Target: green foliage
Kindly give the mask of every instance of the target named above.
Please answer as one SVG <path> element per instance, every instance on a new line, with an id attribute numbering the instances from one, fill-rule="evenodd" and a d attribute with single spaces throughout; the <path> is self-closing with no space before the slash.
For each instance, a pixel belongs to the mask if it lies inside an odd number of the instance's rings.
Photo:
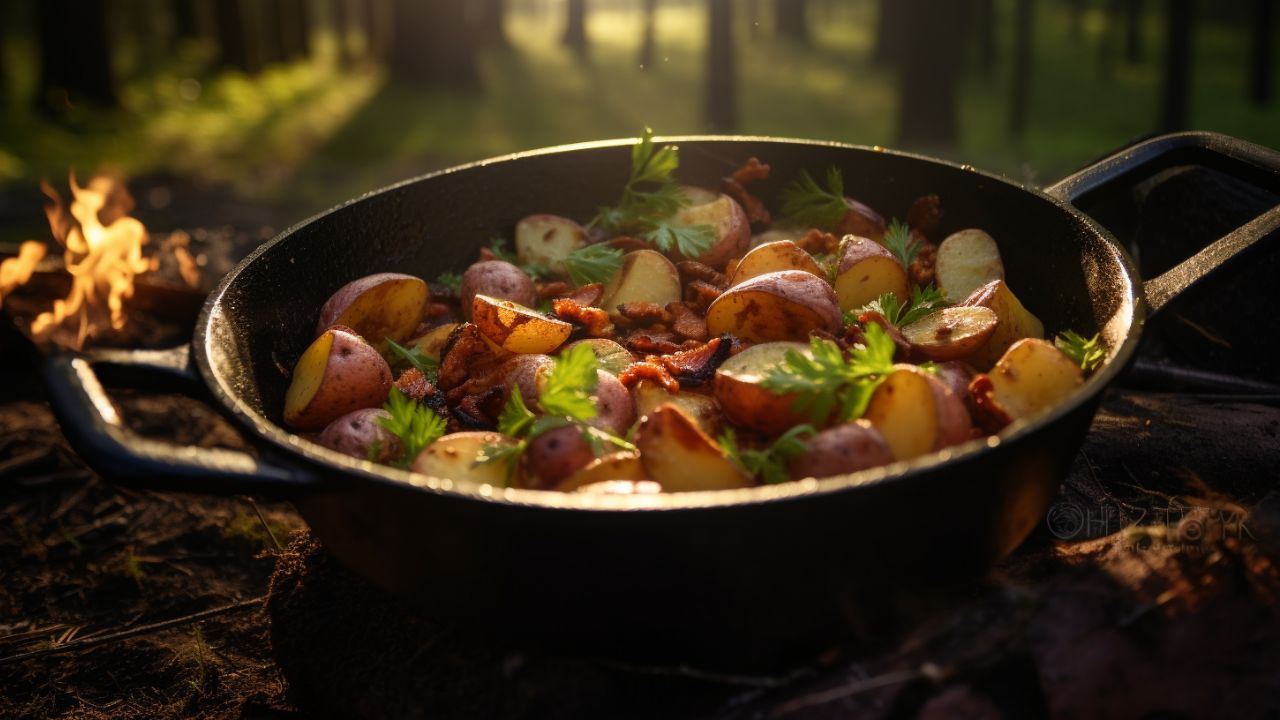
<path id="1" fill-rule="evenodd" d="M 454 272 L 446 272 L 438 275 L 432 284 L 450 289 L 456 293 L 460 291 L 461 279 L 461 274 Z"/>
<path id="2" fill-rule="evenodd" d="M 430 381 L 434 383 L 438 375 L 439 361 L 423 353 L 420 347 L 416 345 L 409 348 L 400 345 L 387 336 L 385 339 L 395 355 L 408 365 L 418 370 Z"/>
<path id="3" fill-rule="evenodd" d="M 846 312 L 844 317 L 845 325 L 854 324 L 860 316 L 867 312 L 878 312 L 885 317 L 887 321 L 898 327 L 904 327 L 950 304 L 946 300 L 944 294 L 932 284 L 923 287 L 918 285 L 913 286 L 910 299 L 906 305 L 901 305 L 893 293 L 885 293 L 866 305 Z"/>
<path id="4" fill-rule="evenodd" d="M 397 388 L 392 387 L 384 408 L 391 417 L 379 418 L 379 425 L 399 438 L 402 450 L 400 465 L 404 467 L 411 463 L 421 451 L 444 434 L 446 427 L 445 420 L 428 407 L 409 399 Z"/>
<path id="5" fill-rule="evenodd" d="M 1070 329 L 1056 336 L 1054 342 L 1055 346 L 1080 366 L 1086 373 L 1090 373 L 1097 369 L 1106 360 L 1106 351 L 1102 345 L 1098 333 L 1088 339 Z"/>
<path id="6" fill-rule="evenodd" d="M 607 283 L 623 266 L 623 251 L 604 244 L 593 244 L 576 250 L 569 254 L 563 262 L 571 280 L 578 286 L 594 283 Z"/>
<path id="7" fill-rule="evenodd" d="M 802 424 L 791 428 L 780 436 L 765 450 L 740 450 L 733 428 L 729 428 L 717 439 L 720 446 L 730 458 L 751 475 L 768 484 L 784 482 L 790 479 L 787 467 L 789 460 L 806 452 L 808 448 L 807 440 L 817 433 L 815 428 L 808 424 Z"/>
<path id="8" fill-rule="evenodd" d="M 830 231 L 836 228 L 849 210 L 844 197 L 844 188 L 842 174 L 838 167 L 832 166 L 827 169 L 827 188 L 823 190 L 807 171 L 802 171 L 799 177 L 784 189 L 781 196 L 781 207 L 783 216 L 802 226 Z"/>
<path id="9" fill-rule="evenodd" d="M 909 227 L 895 218 L 890 224 L 882 243 L 898 260 L 905 268 L 909 268 L 919 251 L 921 243 L 911 235 Z"/>
<path id="10" fill-rule="evenodd" d="M 578 344 L 554 359 L 554 365 L 539 393 L 539 402 L 545 414 L 583 421 L 596 417 L 597 409 L 592 394 L 596 389 L 598 381 L 598 359 L 590 347 L 584 344 Z"/>
<path id="11" fill-rule="evenodd" d="M 825 339 L 811 338 L 811 358 L 795 351 L 788 351 L 782 363 L 768 372 L 762 382 L 764 388 L 778 394 L 796 393 L 797 398 L 793 409 L 806 414 L 814 423 L 823 423 L 837 408 L 839 421 L 855 420 L 864 413 L 871 396 L 885 375 L 892 371 L 895 346 L 893 341 L 878 324 L 870 324 L 865 329 L 865 345 L 851 349 L 847 362 L 837 343 Z"/>

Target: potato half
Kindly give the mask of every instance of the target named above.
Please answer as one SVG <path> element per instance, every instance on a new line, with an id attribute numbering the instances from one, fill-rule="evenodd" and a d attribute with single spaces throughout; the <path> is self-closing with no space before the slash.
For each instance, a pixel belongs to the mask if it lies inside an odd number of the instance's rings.
<path id="1" fill-rule="evenodd" d="M 652 302 L 664 307 L 669 303 L 679 301 L 682 295 L 682 287 L 677 269 L 669 259 L 657 251 L 645 249 L 625 254 L 622 268 L 605 287 L 601 307 L 609 312 L 616 320 L 619 316 L 616 309 L 621 305 L 633 302 Z"/>
<path id="2" fill-rule="evenodd" d="M 513 447 L 517 442 L 508 436 L 494 432 L 462 432 L 445 435 L 424 449 L 413 462 L 411 469 L 415 472 L 443 479 L 501 487 L 507 486 L 508 465 L 502 460 L 485 462 L 494 448 Z"/>
<path id="3" fill-rule="evenodd" d="M 792 409 L 797 397 L 793 394 L 778 394 L 764 388 L 761 384 L 768 372 L 782 364 L 788 351 L 794 351 L 804 356 L 810 356 L 809 346 L 799 342 L 770 342 L 752 346 L 727 359 L 717 370 L 714 382 L 714 394 L 726 416 L 735 424 L 769 434 L 778 434 L 797 424 L 807 422 L 808 418 Z"/>
<path id="4" fill-rule="evenodd" d="M 553 351 L 565 342 L 572 332 L 572 324 L 546 316 L 536 311 L 510 301 L 477 294 L 472 300 L 472 315 L 474 324 L 486 338 L 506 351 L 523 354 L 545 354 Z"/>
<path id="5" fill-rule="evenodd" d="M 1011 420 L 1029 419 L 1058 405 L 1084 383 L 1084 376 L 1080 366 L 1046 340 L 1027 338 L 1014 343 L 989 373 L 993 398 Z"/>
<path id="6" fill-rule="evenodd" d="M 640 482 L 649 480 L 638 454 L 633 452 L 620 452 L 603 456 L 594 460 L 567 477 L 555 486 L 555 490 L 567 492 L 574 491 L 589 485 L 618 481 Z"/>
<path id="7" fill-rule="evenodd" d="M 998 322 L 996 314 L 988 308 L 979 306 L 954 306 L 940 309 L 902 328 L 901 332 L 914 351 L 931 360 L 939 361 L 958 360 L 973 354 L 979 350 L 996 329 Z"/>
<path id="8" fill-rule="evenodd" d="M 663 404 L 639 424 L 635 439 L 645 471 L 667 491 L 675 492 L 729 489 L 751 486 L 751 480 L 693 420 L 674 404 Z"/>
<path id="9" fill-rule="evenodd" d="M 538 303 L 538 295 L 532 279 L 518 267 L 505 261 L 493 260 L 473 263 L 463 272 L 459 292 L 461 309 L 465 319 L 472 320 L 473 298 L 477 295 L 485 295 L 492 298 L 508 300 L 523 306 L 531 306 Z"/>
<path id="10" fill-rule="evenodd" d="M 882 294 L 893 293 L 903 304 L 910 299 L 910 284 L 906 269 L 888 250 L 878 243 L 865 237 L 846 235 L 841 241 L 835 283 L 835 291 L 840 311 L 846 311 L 858 308 L 876 299 Z"/>
<path id="11" fill-rule="evenodd" d="M 707 225 L 711 227 L 715 238 L 710 248 L 696 257 L 687 258 L 677 251 L 670 251 L 674 259 L 692 259 L 717 269 L 722 269 L 730 258 L 741 256 L 749 248 L 751 237 L 750 224 L 745 212 L 737 201 L 727 195 L 720 194 L 712 201 L 687 207 L 678 211 L 673 219 L 675 224 L 688 226 Z"/>
<path id="12" fill-rule="evenodd" d="M 652 414 L 658 407 L 669 403 L 677 406 L 696 422 L 701 429 L 710 436 L 718 435 L 723 426 L 723 417 L 721 409 L 716 400 L 709 396 L 685 390 L 673 393 L 668 391 L 658 383 L 651 380 L 640 380 L 632 389 L 632 394 L 636 416 L 642 420 Z"/>
<path id="13" fill-rule="evenodd" d="M 751 250 L 737 263 L 729 280 L 730 286 L 736 285 L 747 280 L 767 273 L 785 270 L 796 270 L 807 272 L 825 280 L 827 275 L 810 254 L 789 240 L 781 240 L 760 245 Z"/>
<path id="14" fill-rule="evenodd" d="M 729 333 L 754 342 L 763 342 L 806 339 L 812 330 L 819 329 L 834 333 L 841 329 L 841 316 L 835 293 L 826 281 L 804 271 L 786 270 L 757 276 L 727 290 L 714 300 L 708 308 L 706 318 L 708 332 L 713 336 Z"/>
<path id="15" fill-rule="evenodd" d="M 439 361 L 445 345 L 452 332 L 458 327 L 458 323 L 446 323 L 433 328 L 423 335 L 411 341 L 411 345 L 424 355 Z"/>
<path id="16" fill-rule="evenodd" d="M 588 236 L 586 231 L 579 223 L 564 217 L 547 214 L 529 215 L 516 223 L 514 235 L 514 245 L 521 265 L 542 265 L 557 273 L 565 273 L 564 260 L 574 251 L 587 245 Z"/>
<path id="17" fill-rule="evenodd" d="M 286 423 L 298 430 L 320 430 L 341 416 L 358 409 L 380 407 L 386 402 L 392 383 L 392 374 L 387 362 L 377 350 L 351 329 L 334 325 L 320 334 L 303 353 L 294 367 L 285 399 L 284 418 Z"/>
<path id="18" fill-rule="evenodd" d="M 379 273 L 351 281 L 334 293 L 321 309 L 316 332 L 317 336 L 330 326 L 337 325 L 348 327 L 365 339 L 382 354 L 388 350 L 387 338 L 401 344 L 415 331 L 422 320 L 428 297 L 428 284 L 419 278 L 399 273 Z"/>
<path id="19" fill-rule="evenodd" d="M 998 246 L 990 235 L 980 229 L 965 229 L 948 236 L 938 247 L 935 264 L 935 273 L 939 288 L 954 301 L 966 297 L 976 289 L 992 281 L 1004 279 L 1004 270 Z"/>
<path id="20" fill-rule="evenodd" d="M 853 422 L 835 426 L 822 431 L 806 441 L 809 450 L 789 461 L 788 469 L 793 480 L 811 477 L 820 478 L 857 472 L 866 469 L 892 463 L 896 457 L 883 436 L 864 418 Z"/>
<path id="21" fill-rule="evenodd" d="M 996 328 L 984 343 L 968 360 L 976 369 L 985 370 L 992 367 L 1016 341 L 1025 338 L 1043 338 L 1044 330 L 1042 322 L 1022 305 L 1003 280 L 995 280 L 977 289 L 964 300 L 963 305 L 987 307 L 995 313 L 998 321 Z"/>
<path id="22" fill-rule="evenodd" d="M 971 421 L 962 399 L 935 377 L 913 365 L 899 365 L 885 379 L 874 392 L 864 416 L 882 435 L 898 460 L 908 460 L 970 439 Z"/>

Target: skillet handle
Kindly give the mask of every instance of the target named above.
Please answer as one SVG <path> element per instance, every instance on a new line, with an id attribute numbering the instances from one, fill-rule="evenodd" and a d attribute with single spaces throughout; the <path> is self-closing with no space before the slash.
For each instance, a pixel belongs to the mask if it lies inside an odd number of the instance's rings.
<path id="1" fill-rule="evenodd" d="M 44 363 L 44 376 L 51 406 L 66 438 L 88 464 L 105 477 L 127 486 L 147 489 L 229 495 L 247 494 L 291 498 L 320 485 L 316 474 L 273 458 L 270 462 L 240 451 L 215 448 L 183 447 L 142 437 L 126 428 L 95 372 L 98 367 L 110 373 L 113 379 L 138 389 L 177 392 L 199 397 L 190 391 L 202 387 L 190 364 L 190 347 L 186 345 L 168 350 L 101 350 L 83 354 L 61 353 L 50 356 Z"/>
<path id="2" fill-rule="evenodd" d="M 1280 195 L 1280 153 L 1257 145 L 1216 133 L 1187 132 L 1160 136 L 1126 148 L 1089 166 L 1044 189 L 1048 195 L 1074 205 L 1093 192 L 1116 183 L 1132 185 L 1141 179 L 1168 168 L 1183 165 L 1199 165 L 1217 170 Z M 1262 240 L 1280 234 L 1280 205 L 1265 212 L 1159 276 L 1145 282 L 1144 291 L 1150 315 L 1154 314 L 1199 281 L 1260 245 Z"/>

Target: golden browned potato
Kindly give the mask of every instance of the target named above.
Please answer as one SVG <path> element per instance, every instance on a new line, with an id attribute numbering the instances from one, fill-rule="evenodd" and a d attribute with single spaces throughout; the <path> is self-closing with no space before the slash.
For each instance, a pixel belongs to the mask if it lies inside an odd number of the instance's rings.
<path id="1" fill-rule="evenodd" d="M 806 452 L 791 459 L 787 467 L 792 479 L 811 477 L 820 478 L 857 472 L 866 469 L 892 463 L 895 459 L 893 452 L 882 435 L 864 418 L 853 422 L 835 426 L 822 431 L 805 441 L 808 447 Z"/>
<path id="2" fill-rule="evenodd" d="M 1011 420 L 1030 419 L 1061 403 L 1083 384 L 1084 376 L 1081 367 L 1046 340 L 1027 338 L 1014 343 L 988 374 L 994 399 Z"/>
<path id="3" fill-rule="evenodd" d="M 446 342 L 453 331 L 458 327 L 458 323 L 446 323 L 433 328 L 420 337 L 413 340 L 409 343 L 425 356 L 439 360 L 443 351 Z"/>
<path id="4" fill-rule="evenodd" d="M 284 417 L 286 423 L 298 430 L 321 430 L 339 417 L 358 409 L 380 407 L 386 402 L 392 383 L 391 369 L 380 353 L 351 329 L 340 326 L 332 326 L 324 331 L 304 352 L 294 367 L 285 400 Z"/>
<path id="5" fill-rule="evenodd" d="M 708 308 L 706 318 L 708 331 L 713 336 L 728 333 L 756 342 L 806 339 L 813 329 L 835 333 L 841 329 L 841 314 L 832 287 L 821 279 L 807 272 L 788 270 L 760 275 L 731 288 L 715 299 Z"/>
<path id="6" fill-rule="evenodd" d="M 751 480 L 693 420 L 675 405 L 668 403 L 659 407 L 640 423 L 635 436 L 635 443 L 639 449 L 643 466 L 649 477 L 658 482 L 665 491 L 676 492 L 740 488 L 751 486 Z"/>
<path id="7" fill-rule="evenodd" d="M 554 489 L 567 492 L 575 491 L 590 485 L 619 481 L 639 482 L 648 480 L 638 453 L 632 452 L 618 452 L 603 456 L 592 461 L 561 481 Z"/>
<path id="8" fill-rule="evenodd" d="M 737 263 L 728 281 L 731 286 L 760 275 L 783 270 L 797 270 L 807 272 L 825 280 L 827 275 L 810 254 L 788 239 L 755 246 Z"/>
<path id="9" fill-rule="evenodd" d="M 382 354 L 388 350 L 387 337 L 398 343 L 404 342 L 417 328 L 422 319 L 428 298 L 428 284 L 419 278 L 399 273 L 379 273 L 351 281 L 334 293 L 321 309 L 316 331 L 317 336 L 332 325 L 348 326 Z"/>
<path id="10" fill-rule="evenodd" d="M 692 259 L 717 269 L 723 268 L 729 259 L 743 255 L 749 247 L 751 236 L 750 224 L 745 212 L 735 199 L 721 193 L 712 201 L 684 208 L 677 212 L 673 220 L 674 224 L 687 226 L 708 225 L 714 232 L 715 240 L 709 249 L 696 257 L 686 258 L 674 249 L 670 254 L 677 260 Z"/>
<path id="11" fill-rule="evenodd" d="M 571 219 L 549 214 L 529 215 L 517 222 L 514 235 L 514 244 L 519 262 L 523 265 L 542 265 L 557 273 L 565 273 L 564 259 L 576 250 L 586 246 L 588 238 L 586 230 L 579 224 Z"/>
<path id="12" fill-rule="evenodd" d="M 532 279 L 518 267 L 505 261 L 494 260 L 472 263 L 463 274 L 459 288 L 460 306 L 466 320 L 472 320 L 473 298 L 478 294 L 510 301 L 523 306 L 535 306 L 538 302 L 538 296 Z"/>
<path id="13" fill-rule="evenodd" d="M 471 431 L 455 433 L 444 436 L 422 450 L 411 466 L 412 471 L 438 478 L 498 487 L 507 486 L 508 466 L 504 460 L 486 461 L 495 448 L 514 447 L 517 441 L 501 433 Z"/>
<path id="14" fill-rule="evenodd" d="M 682 289 L 678 272 L 674 264 L 659 252 L 645 249 L 627 253 L 624 257 L 624 263 L 618 274 L 605 286 L 601 307 L 618 319 L 617 307 L 626 303 L 637 302 L 652 302 L 664 307 L 669 303 L 679 301 L 682 296 Z"/>
<path id="15" fill-rule="evenodd" d="M 996 315 L 998 322 L 995 329 L 984 344 L 967 359 L 976 369 L 985 370 L 993 366 L 1013 343 L 1024 338 L 1043 338 L 1044 332 L 1043 325 L 1039 319 L 1025 308 L 1009 289 L 1003 280 L 995 280 L 974 291 L 962 304 L 969 306 L 979 306 L 991 309 Z"/>
<path id="16" fill-rule="evenodd" d="M 544 354 L 554 351 L 567 340 L 572 331 L 572 325 L 510 301 L 477 294 L 472 300 L 472 313 L 473 321 L 481 334 L 496 345 L 509 352 L 525 354 L 529 353 Z"/>
<path id="17" fill-rule="evenodd" d="M 971 433 L 971 421 L 962 398 L 954 394 L 947 386 L 924 370 L 912 365 L 899 365 L 885 379 L 874 392 L 864 416 L 882 435 L 898 460 L 906 460 L 968 440 Z"/>
<path id="18" fill-rule="evenodd" d="M 763 388 L 761 383 L 768 372 L 781 365 L 788 351 L 794 351 L 806 357 L 811 355 L 808 344 L 797 342 L 770 342 L 752 346 L 727 359 L 717 370 L 714 382 L 714 394 L 726 416 L 738 425 L 768 434 L 777 434 L 808 420 L 806 416 L 793 410 L 796 397 L 793 393 L 779 394 Z"/>
<path id="19" fill-rule="evenodd" d="M 587 345 L 596 356 L 600 368 L 614 375 L 618 375 L 629 365 L 635 361 L 633 354 L 616 341 L 603 338 L 591 338 L 572 342 L 565 346 L 561 351 L 567 351 L 578 345 Z"/>
<path id="20" fill-rule="evenodd" d="M 673 393 L 652 380 L 640 380 L 632 389 L 632 393 L 636 414 L 639 419 L 647 417 L 660 406 L 669 403 L 676 405 L 695 421 L 702 430 L 710 436 L 717 436 L 723 427 L 723 419 L 720 407 L 714 399 L 705 395 L 685 390 Z"/>
<path id="21" fill-rule="evenodd" d="M 902 328 L 902 334 L 916 352 L 928 359 L 939 361 L 956 360 L 968 357 L 978 351 L 995 331 L 998 321 L 994 312 L 988 308 L 979 306 L 953 306 L 940 309 Z"/>
<path id="22" fill-rule="evenodd" d="M 965 229 L 948 236 L 938 247 L 935 263 L 935 273 L 938 286 L 953 302 L 967 297 L 976 289 L 992 281 L 1004 279 L 1004 270 L 998 246 L 990 235 L 980 229 Z"/>
<path id="23" fill-rule="evenodd" d="M 835 283 L 835 291 L 840 311 L 853 310 L 875 300 L 882 294 L 893 293 L 902 304 L 910 299 L 910 284 L 906 269 L 891 253 L 876 241 L 863 237 L 847 235 L 842 239 L 838 252 L 839 258 Z"/>

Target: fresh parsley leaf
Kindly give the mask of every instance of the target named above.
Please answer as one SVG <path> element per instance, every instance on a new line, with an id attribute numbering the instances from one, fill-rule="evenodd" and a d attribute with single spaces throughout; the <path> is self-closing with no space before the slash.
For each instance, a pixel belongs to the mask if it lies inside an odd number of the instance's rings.
<path id="1" fill-rule="evenodd" d="M 400 465 L 404 467 L 411 463 L 423 449 L 442 436 L 446 428 L 445 420 L 428 407 L 409 399 L 397 388 L 393 387 L 384 408 L 391 417 L 379 418 L 379 424 L 399 438 L 402 450 Z"/>
<path id="2" fill-rule="evenodd" d="M 833 166 L 827 170 L 827 189 L 823 190 L 807 171 L 802 171 L 798 179 L 792 182 L 781 194 L 781 208 L 784 216 L 802 225 L 831 231 L 836 228 L 849 210 L 844 197 L 843 179 L 839 169 Z"/>
<path id="3" fill-rule="evenodd" d="M 904 268 L 909 268 L 919 251 L 921 243 L 911 235 L 909 227 L 895 218 L 891 223 L 883 239 L 882 243 L 902 264 Z"/>
<path id="4" fill-rule="evenodd" d="M 654 221 L 652 228 L 641 235 L 642 239 L 648 242 L 664 252 L 670 251 L 673 247 L 686 257 L 697 257 L 711 248 L 715 240 L 714 229 L 709 225 L 702 224 L 689 226 L 681 225 L 665 220 Z"/>
<path id="5" fill-rule="evenodd" d="M 594 417 L 597 411 L 592 394 L 596 389 L 598 381 L 598 358 L 587 344 L 578 344 L 554 359 L 554 364 L 539 394 L 539 402 L 544 412 L 549 415 L 584 421 Z"/>
<path id="6" fill-rule="evenodd" d="M 473 462 L 473 466 L 497 462 L 504 463 L 506 484 L 511 485 L 519 466 L 519 462 L 529 442 L 522 439 L 514 445 L 491 444 L 483 446 Z"/>
<path id="7" fill-rule="evenodd" d="M 867 312 L 879 312 L 890 323 L 899 327 L 907 326 L 939 309 L 949 305 L 942 292 L 931 284 L 924 287 L 917 285 L 912 288 L 910 301 L 903 306 L 893 293 L 882 294 L 878 298 L 863 306 L 847 312 L 844 317 L 846 326 L 856 322 L 861 315 Z"/>
<path id="8" fill-rule="evenodd" d="M 439 361 L 435 358 L 425 355 L 417 345 L 408 348 L 404 347 L 387 337 L 387 341 L 391 350 L 400 358 L 410 366 L 417 369 L 431 382 L 435 382 L 438 374 Z"/>
<path id="9" fill-rule="evenodd" d="M 790 459 L 808 451 L 808 444 L 804 441 L 817 433 L 813 425 L 803 424 L 793 427 L 774 441 L 772 445 L 763 450 L 740 450 L 734 432 L 730 427 L 718 438 L 718 442 L 727 455 L 753 477 L 757 477 L 770 485 L 790 480 L 787 465 Z"/>
<path id="10" fill-rule="evenodd" d="M 522 393 L 517 386 L 513 385 L 508 399 L 500 415 L 498 422 L 498 431 L 512 437 L 520 437 L 532 424 L 537 417 L 528 409 L 523 400 Z"/>
<path id="11" fill-rule="evenodd" d="M 571 280 L 578 286 L 594 283 L 607 283 L 623 266 L 623 251 L 599 242 L 573 251 L 564 259 L 564 264 Z"/>
<path id="12" fill-rule="evenodd" d="M 1072 330 L 1068 330 L 1056 336 L 1053 345 L 1079 365 L 1087 373 L 1099 368 L 1106 358 L 1106 352 L 1100 341 L 1098 333 L 1087 339 Z"/>
<path id="13" fill-rule="evenodd" d="M 781 364 L 767 372 L 762 382 L 763 388 L 779 394 L 796 393 L 795 411 L 807 414 L 816 424 L 824 421 L 839 407 L 838 419 L 846 421 L 860 417 L 865 411 L 871 395 L 885 375 L 892 371 L 896 345 L 880 325 L 872 323 L 865 328 L 865 345 L 853 349 L 847 362 L 836 342 L 811 337 L 811 358 L 794 351 L 789 351 Z"/>
<path id="14" fill-rule="evenodd" d="M 459 273 L 449 272 L 438 274 L 433 284 L 451 289 L 456 293 L 460 292 L 461 276 Z"/>

